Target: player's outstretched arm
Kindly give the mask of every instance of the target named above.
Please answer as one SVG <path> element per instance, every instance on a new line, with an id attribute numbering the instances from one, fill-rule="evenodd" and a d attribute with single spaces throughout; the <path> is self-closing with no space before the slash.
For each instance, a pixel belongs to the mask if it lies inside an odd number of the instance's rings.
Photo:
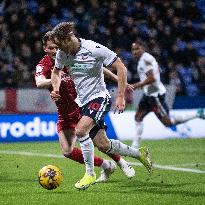
<path id="1" fill-rule="evenodd" d="M 118 76 L 110 71 L 109 69 L 103 67 L 103 71 L 105 78 L 109 79 L 114 82 L 117 83 L 118 83 Z M 134 91 L 133 86 L 127 83 L 126 86 L 126 90 L 129 91 Z"/>
<path id="2" fill-rule="evenodd" d="M 51 82 L 53 89 L 53 91 L 51 93 L 51 98 L 55 101 L 59 100 L 60 98 L 59 91 L 61 80 L 61 73 L 59 69 L 54 68 L 51 75 Z"/>
<path id="3" fill-rule="evenodd" d="M 105 77 L 105 78 L 109 79 L 114 82 L 118 83 L 118 76 L 113 73 L 108 69 L 104 67 L 103 68 L 103 73 Z"/>
<path id="4" fill-rule="evenodd" d="M 123 63 L 122 62 L 120 58 L 118 57 L 115 62 L 111 65 L 111 67 L 117 70 L 118 82 L 118 90 L 116 98 L 115 106 L 116 107 L 114 108 L 119 110 L 119 113 L 123 112 L 125 108 L 125 101 L 124 96 L 127 83 L 127 69 Z"/>
<path id="5" fill-rule="evenodd" d="M 153 84 L 151 83 L 155 82 L 154 73 L 153 75 L 153 70 L 149 70 L 146 74 L 147 77 L 144 81 L 135 83 L 133 85 L 134 89 L 138 89 L 142 88 L 146 85 Z"/>
<path id="6" fill-rule="evenodd" d="M 43 75 L 42 75 L 35 77 L 35 79 L 37 88 L 45 88 L 46 89 L 51 87 L 51 79 L 45 79 L 47 78 Z"/>

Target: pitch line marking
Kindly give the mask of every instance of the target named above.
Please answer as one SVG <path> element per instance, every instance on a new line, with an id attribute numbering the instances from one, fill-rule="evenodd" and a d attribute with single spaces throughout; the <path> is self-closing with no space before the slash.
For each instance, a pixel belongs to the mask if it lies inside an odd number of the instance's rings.
<path id="1" fill-rule="evenodd" d="M 43 157 L 60 158 L 65 158 L 64 156 L 55 154 L 49 154 L 37 153 L 22 151 L 14 151 L 0 150 L 0 154 L 14 155 L 29 156 L 36 156 Z M 154 164 L 153 167 L 166 170 L 172 170 L 176 171 L 189 172 L 201 174 L 205 174 L 205 171 L 196 169 L 187 168 L 183 168 L 167 165 L 160 165 Z M 129 162 L 131 165 L 140 166 L 144 166 L 141 163 Z"/>
<path id="2" fill-rule="evenodd" d="M 196 169 L 186 168 L 176 167 L 168 165 L 169 166 L 165 165 L 161 165 L 153 164 L 153 167 L 156 168 L 167 170 L 181 171 L 186 172 L 190 172 L 194 173 L 205 174 L 205 171 Z M 140 166 L 144 166 L 140 163 L 130 162 L 131 165 Z"/>
<path id="3" fill-rule="evenodd" d="M 197 165 L 200 166 L 204 166 L 205 164 L 205 163 L 195 162 L 197 163 L 188 163 L 180 164 L 168 165 L 165 166 L 181 166 L 185 167 L 188 166 L 192 166 L 196 167 Z"/>
<path id="4" fill-rule="evenodd" d="M 37 153 L 22 151 L 12 151 L 0 150 L 0 154 L 16 155 L 27 156 L 35 156 L 44 157 L 59 158 L 64 158 L 64 156 L 55 154 L 49 154 Z"/>

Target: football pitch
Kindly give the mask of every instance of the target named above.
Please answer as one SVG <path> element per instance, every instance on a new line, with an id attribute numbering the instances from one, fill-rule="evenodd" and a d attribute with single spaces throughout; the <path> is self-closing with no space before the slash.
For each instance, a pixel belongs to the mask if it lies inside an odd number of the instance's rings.
<path id="1" fill-rule="evenodd" d="M 150 149 L 153 161 L 155 165 L 154 173 L 150 177 L 143 166 L 139 166 L 138 162 L 130 158 L 126 158 L 127 161 L 132 162 L 136 171 L 136 175 L 133 179 L 128 179 L 123 174 L 121 170 L 117 169 L 110 178 L 109 182 L 96 184 L 84 191 L 79 191 L 74 188 L 74 184 L 84 175 L 84 166 L 62 157 L 60 151 L 58 142 L 26 143 L 0 144 L 0 205 L 9 204 L 22 205 L 26 204 L 33 205 L 46 204 L 53 205 L 70 205 L 75 204 L 84 205 L 99 205 L 103 204 L 108 205 L 112 204 L 135 205 L 140 204 L 205 204 L 205 139 L 171 139 L 167 140 L 143 141 L 143 145 L 147 144 Z M 63 181 L 60 187 L 51 191 L 44 189 L 38 184 L 37 177 L 38 172 L 44 165 L 52 164 L 57 166 L 61 169 L 63 176 Z M 95 154 L 108 158 L 96 150 Z M 96 167 L 96 172 L 99 177 L 100 169 Z"/>

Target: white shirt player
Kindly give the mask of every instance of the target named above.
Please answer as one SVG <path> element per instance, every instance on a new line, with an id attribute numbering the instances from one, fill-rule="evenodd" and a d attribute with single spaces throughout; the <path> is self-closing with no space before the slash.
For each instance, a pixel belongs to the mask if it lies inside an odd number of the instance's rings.
<path id="1" fill-rule="evenodd" d="M 78 100 L 76 101 L 80 107 L 92 100 L 99 97 L 107 97 L 105 96 L 111 97 L 107 89 L 104 81 L 103 66 L 109 66 L 117 59 L 117 54 L 112 51 L 106 47 L 102 45 L 90 40 L 80 39 L 81 43 L 80 49 L 75 56 L 71 55 L 67 55 L 64 51 L 58 50 L 56 55 L 55 66 L 57 69 L 61 69 L 65 66 L 68 66 L 70 69 L 70 73 L 75 83 L 76 89 L 78 96 Z"/>
<path id="2" fill-rule="evenodd" d="M 140 79 L 140 81 L 144 81 L 147 77 L 146 74 L 149 70 L 153 70 L 153 73 L 155 81 L 152 84 L 146 85 L 143 87 L 144 94 L 147 96 L 152 96 L 156 97 L 159 95 L 157 94 L 162 95 L 166 92 L 166 88 L 165 87 L 160 80 L 160 71 L 159 66 L 155 58 L 150 54 L 146 52 L 144 52 L 139 59 L 137 68 Z"/>

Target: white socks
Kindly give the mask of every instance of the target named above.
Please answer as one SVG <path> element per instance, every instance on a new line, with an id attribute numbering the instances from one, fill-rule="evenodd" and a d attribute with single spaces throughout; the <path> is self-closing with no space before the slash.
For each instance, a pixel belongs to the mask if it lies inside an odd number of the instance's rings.
<path id="1" fill-rule="evenodd" d="M 143 122 L 135 122 L 136 124 L 136 136 L 135 134 L 134 139 L 132 143 L 132 147 L 137 149 L 138 148 L 140 147 L 141 136 L 143 131 Z"/>
<path id="2" fill-rule="evenodd" d="M 129 146 L 125 144 L 124 144 L 118 140 L 116 140 L 110 139 L 110 149 L 106 152 L 113 154 L 119 154 L 123 156 L 128 156 L 139 159 L 140 155 L 139 149 L 136 149 Z"/>
<path id="3" fill-rule="evenodd" d="M 92 141 L 90 137 L 88 136 L 90 135 L 87 135 L 81 138 L 78 138 L 78 139 L 80 143 L 81 148 L 84 160 L 84 161 L 86 168 L 86 173 L 91 176 L 94 176 L 95 172 L 94 174 L 94 146 Z"/>
<path id="4" fill-rule="evenodd" d="M 119 167 L 122 167 L 126 164 L 128 163 L 121 157 L 119 161 L 117 163 Z"/>
<path id="5" fill-rule="evenodd" d="M 108 160 L 103 159 L 103 162 L 101 166 L 102 169 L 105 170 L 110 168 L 110 164 Z"/>
<path id="6" fill-rule="evenodd" d="M 171 121 L 173 125 L 176 125 L 180 123 L 183 123 L 189 120 L 193 119 L 197 117 L 197 114 L 195 113 L 187 113 L 185 114 L 175 115 L 171 117 Z"/>

